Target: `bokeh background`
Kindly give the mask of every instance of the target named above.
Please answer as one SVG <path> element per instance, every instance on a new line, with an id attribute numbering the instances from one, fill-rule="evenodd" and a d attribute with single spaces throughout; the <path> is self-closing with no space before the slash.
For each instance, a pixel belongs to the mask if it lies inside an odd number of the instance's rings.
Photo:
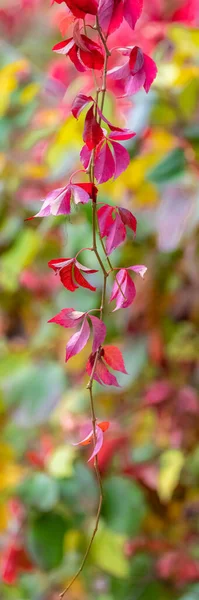
<path id="1" fill-rule="evenodd" d="M 137 241 L 131 239 L 113 254 L 114 265 L 146 264 L 148 271 L 144 281 L 136 280 L 137 296 L 132 306 L 109 317 L 110 307 L 105 310 L 109 342 L 118 344 L 124 354 L 128 375 L 120 378 L 121 390 L 95 387 L 98 418 L 111 421 L 99 459 L 105 496 L 98 534 L 83 572 L 68 594 L 68 600 L 195 600 L 199 597 L 199 408 L 197 390 L 199 383 L 199 300 L 198 265 L 199 244 L 198 231 L 199 209 L 198 171 L 199 147 L 199 41 L 197 0 L 157 0 L 146 4 L 135 34 L 126 25 L 110 38 L 111 46 L 137 43 L 157 61 L 159 74 L 148 96 L 144 92 L 131 99 L 128 105 L 121 101 L 117 106 L 110 88 L 105 107 L 106 114 L 114 123 L 124 125 L 124 116 L 128 115 L 128 124 L 138 133 L 128 147 L 132 158 L 129 168 L 116 182 L 102 185 L 99 193 L 101 201 L 116 202 L 131 209 L 138 219 Z M 46 321 L 67 305 L 86 311 L 100 300 L 101 276 L 97 274 L 96 283 L 99 287 L 99 297 L 81 288 L 72 297 L 47 267 L 48 260 L 61 256 L 72 256 L 91 239 L 91 213 L 88 205 L 73 211 L 71 218 L 55 217 L 23 222 L 40 209 L 40 201 L 47 192 L 66 183 L 71 171 L 79 166 L 83 118 L 76 122 L 70 114 L 70 105 L 78 90 L 87 92 L 91 84 L 90 75 L 77 74 L 70 60 L 52 54 L 51 48 L 63 35 L 67 37 L 70 24 L 65 14 L 64 4 L 51 6 L 47 0 L 0 0 L 0 173 L 0 286 L 1 296 L 0 319 L 0 415 L 1 431 L 0 454 L 0 540 L 1 570 L 0 599 L 5 600 L 54 600 L 78 567 L 87 545 L 97 507 L 97 488 L 92 465 L 87 464 L 87 451 L 73 447 L 89 417 L 89 401 L 84 370 L 89 347 L 65 366 L 64 357 L 68 332 Z"/>

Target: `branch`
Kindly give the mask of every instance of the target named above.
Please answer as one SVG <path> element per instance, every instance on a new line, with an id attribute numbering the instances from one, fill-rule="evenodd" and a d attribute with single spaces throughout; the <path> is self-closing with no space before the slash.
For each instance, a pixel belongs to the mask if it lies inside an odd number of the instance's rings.
<path id="1" fill-rule="evenodd" d="M 82 571 L 88 556 L 96 534 L 97 533 L 103 499 L 103 494 L 102 483 L 98 463 L 97 454 L 94 459 L 94 466 L 99 489 L 99 502 L 93 531 L 81 564 L 74 576 L 66 588 L 61 592 L 60 597 L 62 599 L 78 577 L 81 572 Z M 100 319 L 102 320 L 106 297 L 106 285 L 108 273 L 103 263 L 97 248 L 97 230 L 96 226 L 97 222 L 97 204 L 95 200 L 92 200 L 92 231 L 93 237 L 92 248 L 89 249 L 95 253 L 95 254 L 103 274 L 103 285 L 100 309 Z M 101 112 L 103 109 L 106 91 L 106 82 L 108 57 L 111 56 L 97 18 L 96 21 L 96 29 L 98 32 L 105 50 L 105 55 L 102 85 L 101 89 L 97 89 L 96 94 L 96 102 L 95 106 L 96 114 L 97 119 L 97 110 L 99 93 L 102 92 L 101 103 Z M 100 352 L 100 346 L 97 351 L 89 381 L 86 388 L 89 389 L 93 434 L 94 447 L 96 443 L 96 418 L 93 394 L 93 384 L 95 371 Z M 93 150 L 88 171 L 89 181 L 94 184 L 95 180 L 94 172 L 95 150 Z M 101 122 L 101 117 L 99 117 L 99 122 Z"/>

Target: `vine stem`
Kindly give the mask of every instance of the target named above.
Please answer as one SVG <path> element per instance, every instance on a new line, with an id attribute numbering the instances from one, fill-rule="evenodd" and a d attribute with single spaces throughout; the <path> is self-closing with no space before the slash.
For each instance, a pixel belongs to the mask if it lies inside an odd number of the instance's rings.
<path id="1" fill-rule="evenodd" d="M 103 499 L 103 490 L 97 455 L 94 457 L 94 466 L 99 489 L 99 501 L 93 531 L 87 548 L 79 568 L 65 589 L 61 593 L 59 598 L 62 599 L 78 577 L 82 571 L 88 556 L 98 529 Z M 97 221 L 97 205 L 96 200 L 92 200 L 92 230 L 93 244 L 90 250 L 94 252 L 103 273 L 103 285 L 100 309 L 100 319 L 102 320 L 106 297 L 106 285 L 108 274 L 98 251 L 97 244 L 97 229 L 96 225 Z M 103 45 L 105 53 L 104 67 L 103 72 L 102 85 L 101 89 L 98 88 L 96 92 L 96 116 L 97 114 L 97 110 L 99 93 L 102 92 L 101 103 L 101 110 L 103 110 L 106 90 L 106 82 L 108 58 L 111 55 L 107 45 L 99 24 L 98 19 L 96 19 L 96 30 L 97 30 Z M 93 384 L 96 366 L 100 353 L 100 346 L 96 353 L 92 370 L 89 381 L 86 387 L 89 390 L 91 414 L 92 421 L 93 439 L 94 447 L 96 443 L 96 418 L 93 394 Z M 94 171 L 95 150 L 92 150 L 91 159 L 88 171 L 89 181 L 94 184 L 95 180 Z"/>

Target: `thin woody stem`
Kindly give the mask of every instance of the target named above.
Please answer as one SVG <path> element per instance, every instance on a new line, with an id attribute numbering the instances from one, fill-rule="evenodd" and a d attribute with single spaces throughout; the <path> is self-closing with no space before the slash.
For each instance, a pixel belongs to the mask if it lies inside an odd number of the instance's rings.
<path id="1" fill-rule="evenodd" d="M 66 588 L 61 592 L 60 597 L 62 599 L 78 577 L 82 571 L 88 556 L 96 534 L 97 533 L 103 499 L 103 494 L 102 483 L 98 463 L 97 454 L 94 459 L 94 466 L 99 489 L 99 502 L 93 531 L 81 564 L 79 568 Z M 100 319 L 102 320 L 106 297 L 106 285 L 108 273 L 101 259 L 97 246 L 97 205 L 96 200 L 92 200 L 92 229 L 93 239 L 91 251 L 93 250 L 103 273 L 103 285 L 100 309 Z M 101 105 L 101 110 L 103 109 L 106 89 L 107 64 L 110 53 L 107 46 L 97 18 L 96 23 L 96 28 L 98 32 L 105 50 L 105 56 L 103 78 L 102 86 L 101 90 L 97 89 L 96 94 L 96 119 L 97 117 L 98 98 L 100 92 L 102 92 Z M 97 362 L 100 355 L 100 346 L 96 353 L 92 370 L 89 381 L 86 388 L 89 390 L 93 433 L 93 441 L 95 447 L 96 441 L 96 418 L 93 394 L 93 383 Z M 91 153 L 91 158 L 88 170 L 89 181 L 94 184 L 95 180 L 94 171 L 95 149 Z"/>
<path id="2" fill-rule="evenodd" d="M 105 255 L 109 266 L 110 267 L 110 271 L 108 271 L 107 275 L 108 275 L 112 272 L 117 269 L 113 267 L 111 262 L 107 254 L 104 244 L 103 240 L 100 234 L 99 227 L 98 228 L 99 234 L 99 238 Z M 117 275 L 116 277 L 116 282 L 121 293 L 124 299 L 126 300 L 126 297 L 118 280 Z"/>

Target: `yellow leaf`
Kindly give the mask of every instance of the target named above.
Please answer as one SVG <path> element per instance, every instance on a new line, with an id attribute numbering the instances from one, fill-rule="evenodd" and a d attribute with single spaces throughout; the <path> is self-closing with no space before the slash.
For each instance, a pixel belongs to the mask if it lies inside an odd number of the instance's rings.
<path id="1" fill-rule="evenodd" d="M 158 480 L 158 486 L 157 490 L 161 501 L 167 502 L 171 499 L 173 492 L 179 481 L 182 468 L 184 464 L 184 458 L 183 454 L 180 450 L 176 449 L 169 449 L 162 453 L 160 460 L 160 468 Z"/>
<path id="2" fill-rule="evenodd" d="M 81 534 L 79 530 L 71 529 L 65 534 L 64 541 L 64 547 L 66 551 L 75 551 L 78 545 L 81 538 Z"/>
<path id="3" fill-rule="evenodd" d="M 0 447 L 0 462 L 1 466 L 0 489 L 1 492 L 6 491 L 10 489 L 14 486 L 20 481 L 22 474 L 22 468 L 14 462 L 14 457 L 13 452 L 10 446 L 2 444 Z"/>
<path id="4" fill-rule="evenodd" d="M 62 159 L 66 153 L 67 148 L 71 154 L 71 139 L 73 144 L 73 151 L 75 152 L 76 149 L 80 149 L 82 141 L 82 128 L 81 118 L 77 120 L 70 118 L 66 120 L 64 124 L 60 127 L 58 132 L 53 141 L 49 146 L 47 154 L 47 161 L 49 166 L 52 167 L 58 163 Z"/>
<path id="5" fill-rule="evenodd" d="M 0 505 L 0 532 L 6 529 L 9 521 L 10 516 L 7 503 L 5 502 L 1 502 Z"/>
<path id="6" fill-rule="evenodd" d="M 152 205 L 156 204 L 159 198 L 157 187 L 150 182 L 143 182 L 139 189 L 137 190 L 135 199 L 136 205 L 144 206 L 147 205 Z"/>
<path id="7" fill-rule="evenodd" d="M 26 164 L 22 165 L 21 170 L 24 177 L 26 177 L 34 179 L 41 179 L 47 176 L 48 174 L 48 167 L 44 165 L 39 164 L 37 165 L 33 163 L 24 163 Z"/>
<path id="8" fill-rule="evenodd" d="M 99 530 L 97 535 L 94 540 L 91 551 L 92 559 L 96 565 L 105 571 L 116 577 L 123 578 L 127 577 L 129 572 L 129 565 L 127 560 L 124 554 L 124 548 L 125 536 L 118 534 L 102 525 Z"/>
<path id="9" fill-rule="evenodd" d="M 170 89 L 175 83 L 177 78 L 180 74 L 180 66 L 174 63 L 164 63 L 166 64 L 161 64 L 158 70 L 158 74 L 156 80 L 156 84 L 157 88 Z"/>
<path id="10" fill-rule="evenodd" d="M 184 86 L 191 82 L 192 79 L 195 78 L 198 80 L 199 76 L 199 68 L 196 66 L 187 66 L 183 65 L 183 67 L 176 78 L 175 83 L 176 86 Z"/>
<path id="11" fill-rule="evenodd" d="M 188 28 L 181 25 L 171 25 L 168 30 L 169 36 L 176 46 L 176 52 L 184 58 L 193 57 L 195 58 L 197 48 L 199 48 L 199 32 L 197 29 L 193 30 Z"/>
<path id="12" fill-rule="evenodd" d="M 55 451 L 49 459 L 47 465 L 48 471 L 52 476 L 56 478 L 69 477 L 73 474 L 73 465 L 75 450 L 72 446 L 59 446 Z"/>
<path id="13" fill-rule="evenodd" d="M 22 91 L 20 95 L 20 101 L 22 105 L 26 104 L 32 101 L 35 97 L 39 91 L 40 88 L 38 84 L 36 83 L 31 83 L 25 87 Z"/>
<path id="14" fill-rule="evenodd" d="M 1 92 L 0 97 L 0 116 L 3 116 L 9 107 L 11 94 L 18 86 L 18 82 L 17 73 L 24 70 L 27 70 L 28 64 L 27 60 L 19 60 L 8 64 L 3 67 L 0 71 L 0 88 Z"/>

